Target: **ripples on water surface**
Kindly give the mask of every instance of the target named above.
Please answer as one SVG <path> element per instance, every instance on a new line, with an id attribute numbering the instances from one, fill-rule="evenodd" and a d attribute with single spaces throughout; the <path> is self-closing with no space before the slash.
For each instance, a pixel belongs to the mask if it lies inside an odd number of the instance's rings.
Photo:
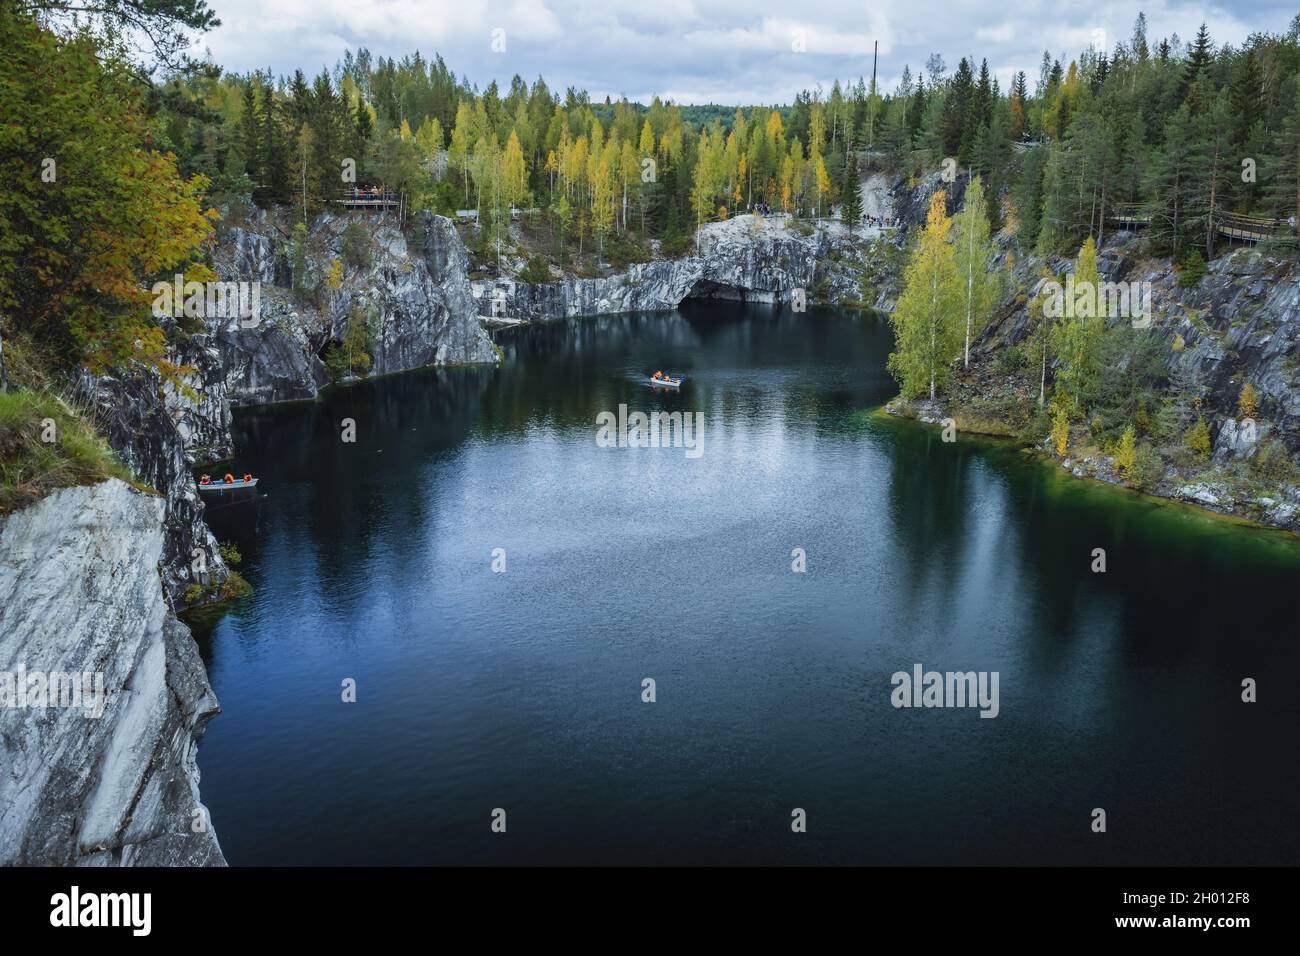
<path id="1" fill-rule="evenodd" d="M 1011 447 L 974 439 L 945 445 L 934 430 L 868 413 L 895 392 L 883 366 L 892 340 L 882 319 L 706 302 L 666 315 L 583 319 L 504 332 L 501 369 L 422 370 L 330 392 L 322 401 L 236 414 L 237 465 L 262 477 L 263 502 L 212 512 L 217 537 L 238 542 L 255 593 L 199 640 L 224 712 L 210 724 L 200 751 L 203 796 L 231 863 L 1297 863 L 1300 843 L 1291 820 L 1297 774 L 1296 605 L 1300 550 L 1294 540 L 1075 480 Z M 894 710 L 889 676 L 918 662 L 931 669 L 1000 671 L 1000 716 L 981 720 L 975 710 Z M 596 447 L 595 416 L 619 407 L 705 412 L 704 453 Z M 681 393 L 654 391 L 637 379 L 657 367 L 687 374 Z M 1244 676 L 1260 680 L 1260 703 L 1238 702 Z M 492 808 L 508 809 L 508 835 L 489 833 Z M 1109 833 L 1090 833 L 1091 808 L 1108 809 Z M 1109 573 L 1090 573 L 1092 548 L 1107 548 Z M 808 833 L 790 833 L 791 808 L 807 809 Z M 344 677 L 358 681 L 358 703 L 339 702 Z M 356 419 L 357 443 L 338 440 L 343 417 Z M 642 678 L 656 679 L 658 703 L 641 703 Z M 506 548 L 508 572 L 490 572 L 492 549 Z M 806 549 L 808 573 L 790 572 L 794 547 Z"/>

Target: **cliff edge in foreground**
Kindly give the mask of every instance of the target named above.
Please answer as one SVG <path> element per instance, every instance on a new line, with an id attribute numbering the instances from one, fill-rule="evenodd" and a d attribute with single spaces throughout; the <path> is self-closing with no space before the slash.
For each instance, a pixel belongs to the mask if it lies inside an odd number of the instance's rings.
<path id="1" fill-rule="evenodd" d="M 197 743 L 206 723 L 220 709 L 189 630 L 170 613 L 158 573 L 164 547 L 163 499 L 140 493 L 116 478 L 95 485 L 63 489 L 2 520 L 0 534 L 0 865 L 225 865 L 225 861 L 198 791 Z M 38 682 L 73 680 L 85 690 L 77 706 L 36 706 L 58 702 L 37 697 Z M 19 676 L 27 686 L 17 695 Z"/>

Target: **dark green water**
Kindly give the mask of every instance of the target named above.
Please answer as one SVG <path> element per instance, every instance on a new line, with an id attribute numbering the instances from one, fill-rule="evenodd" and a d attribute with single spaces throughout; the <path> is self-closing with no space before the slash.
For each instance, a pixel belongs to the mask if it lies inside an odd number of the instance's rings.
<path id="1" fill-rule="evenodd" d="M 1296 827 L 1300 556 L 1297 541 L 1079 481 L 1010 447 L 969 438 L 945 445 L 934 430 L 863 413 L 894 394 L 883 364 L 892 340 L 882 320 L 701 302 L 676 314 L 577 320 L 502 334 L 507 360 L 500 369 L 420 371 L 332 392 L 320 402 L 237 414 L 236 467 L 260 475 L 264 500 L 210 512 L 217 537 L 237 541 L 255 593 L 199 640 L 223 709 L 199 750 L 203 795 L 231 863 L 1300 863 Z M 975 709 L 894 709 L 890 675 L 919 663 L 932 670 L 999 672 L 999 716 L 982 720 Z M 619 407 L 704 412 L 704 450 L 598 448 L 595 415 Z M 690 376 L 680 394 L 653 391 L 637 376 L 660 367 Z M 1240 702 L 1242 678 L 1259 680 L 1259 703 Z M 1107 549 L 1108 573 L 1090 572 L 1095 547 Z M 1090 832 L 1094 807 L 1108 811 L 1107 833 Z M 790 832 L 794 807 L 807 810 L 807 833 Z M 341 419 L 356 420 L 357 442 L 339 441 Z M 491 812 L 507 810 L 507 833 L 490 832 Z M 341 702 L 343 679 L 357 680 L 357 703 Z M 792 548 L 807 552 L 807 572 L 792 573 Z M 641 702 L 644 677 L 657 681 L 657 702 Z M 494 548 L 506 549 L 506 573 L 490 570 Z"/>

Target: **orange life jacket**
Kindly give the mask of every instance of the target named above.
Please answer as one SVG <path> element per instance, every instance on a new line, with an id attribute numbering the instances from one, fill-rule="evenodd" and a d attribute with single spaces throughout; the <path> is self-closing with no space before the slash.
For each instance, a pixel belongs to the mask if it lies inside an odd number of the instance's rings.
<path id="1" fill-rule="evenodd" d="M 227 473 L 222 480 L 226 483 L 233 483 L 234 479 L 233 474 Z"/>
<path id="2" fill-rule="evenodd" d="M 243 476 L 243 482 L 251 482 L 252 478 L 251 474 L 245 473 Z"/>

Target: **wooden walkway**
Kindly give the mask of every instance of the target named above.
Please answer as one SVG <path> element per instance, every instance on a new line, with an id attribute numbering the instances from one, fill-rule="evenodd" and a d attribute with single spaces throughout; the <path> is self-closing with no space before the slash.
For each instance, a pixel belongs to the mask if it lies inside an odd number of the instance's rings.
<path id="1" fill-rule="evenodd" d="M 1231 241 L 1257 242 L 1271 240 L 1294 243 L 1297 239 L 1287 220 L 1248 216 L 1234 213 L 1224 212 L 1215 215 L 1215 232 Z M 1139 228 L 1149 226 L 1151 222 L 1151 215 L 1141 203 L 1112 204 L 1106 221 L 1128 228 Z"/>

